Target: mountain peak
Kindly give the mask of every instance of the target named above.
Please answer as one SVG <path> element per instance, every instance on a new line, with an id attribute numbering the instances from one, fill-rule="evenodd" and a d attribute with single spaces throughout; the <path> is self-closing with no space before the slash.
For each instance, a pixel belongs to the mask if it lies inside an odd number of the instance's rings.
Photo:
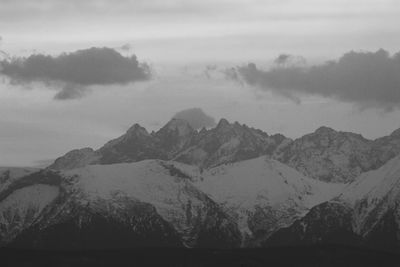
<path id="1" fill-rule="evenodd" d="M 322 126 L 318 128 L 315 132 L 317 134 L 332 134 L 337 133 L 337 131 L 329 127 L 325 126 Z"/>
<path id="2" fill-rule="evenodd" d="M 149 134 L 146 129 L 137 123 L 136 123 L 128 129 L 127 132 L 128 135 L 133 135 L 131 134 L 140 135 L 149 135 Z"/>
<path id="3" fill-rule="evenodd" d="M 217 128 L 225 127 L 230 126 L 230 125 L 229 121 L 224 118 L 223 119 L 222 117 L 218 123 Z"/>

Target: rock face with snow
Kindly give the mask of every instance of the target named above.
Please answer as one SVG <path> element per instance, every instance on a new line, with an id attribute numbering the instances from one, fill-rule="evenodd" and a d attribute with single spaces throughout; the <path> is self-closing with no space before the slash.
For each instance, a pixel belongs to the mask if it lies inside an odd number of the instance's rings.
<path id="1" fill-rule="evenodd" d="M 145 160 L 133 163 L 126 163 L 103 165 L 91 165 L 61 172 L 43 171 L 23 178 L 4 195 L 0 204 L 0 224 L 2 228 L 1 241 L 9 246 L 48 248 L 116 248 L 142 246 L 230 247 L 255 246 L 279 229 L 288 225 L 305 214 L 310 208 L 337 195 L 342 185 L 329 184 L 305 177 L 294 169 L 263 156 L 258 158 L 220 166 L 204 170 L 198 167 L 172 161 L 152 160 Z M 29 195 L 21 196 L 28 192 L 36 196 L 29 202 Z"/>
<path id="2" fill-rule="evenodd" d="M 52 173 L 39 171 L 20 177 L 16 177 L 4 187 L 0 192 L 0 245 L 10 241 L 17 236 L 20 232 L 34 224 L 40 217 L 45 208 L 56 199 L 59 193 L 59 186 L 60 180 L 58 176 Z M 23 170 L 19 170 L 18 170 L 18 173 Z"/>
<path id="3" fill-rule="evenodd" d="M 249 159 L 256 158 L 262 155 L 270 155 L 275 151 L 277 147 L 286 145 L 290 140 L 281 135 L 276 135 L 270 136 L 266 133 L 236 122 L 231 125 L 226 119 L 221 119 L 217 126 L 213 129 L 200 131 L 189 146 L 176 155 L 173 159 L 182 162 L 189 164 L 194 164 L 206 168 L 214 167 L 226 163 L 236 162 Z"/>
<path id="4" fill-rule="evenodd" d="M 88 249 L 129 248 L 138 246 L 231 247 L 333 243 L 380 246 L 390 249 L 400 249 L 400 155 L 400 131 L 394 131 L 391 135 L 374 140 L 368 140 L 357 134 L 337 131 L 324 127 L 293 141 L 279 134 L 269 135 L 262 131 L 222 119 L 215 128 L 195 130 L 185 120 L 173 119 L 158 131 L 150 133 L 138 124 L 133 125 L 124 135 L 107 143 L 99 149 L 84 148 L 70 151 L 44 170 L 20 168 L 0 168 L 0 246 L 73 249 Z"/>
<path id="5" fill-rule="evenodd" d="M 20 178 L 35 172 L 39 171 L 39 169 L 33 168 L 28 168 L 8 167 L 0 167 L 0 192 L 7 189 L 9 185 L 10 185 Z"/>
<path id="6" fill-rule="evenodd" d="M 71 169 L 93 164 L 108 164 L 130 162 L 135 162 L 146 159 L 152 159 L 173 160 L 206 168 L 212 167 L 225 163 L 234 162 L 257 157 L 263 155 L 271 155 L 278 147 L 282 147 L 289 143 L 290 139 L 286 138 L 282 135 L 277 135 L 269 136 L 264 132 L 236 123 L 231 124 L 223 118 L 214 129 L 203 129 L 199 131 L 194 130 L 187 121 L 180 119 L 173 119 L 157 132 L 149 133 L 144 128 L 137 124 L 133 126 L 122 136 L 109 142 L 99 149 L 95 151 L 89 148 L 74 150 L 57 159 L 49 168 L 56 170 L 64 170 Z"/>
<path id="7" fill-rule="evenodd" d="M 398 250 L 400 247 L 400 211 L 399 207 L 400 197 L 400 157 L 396 157 L 377 170 L 367 172 L 361 175 L 352 183 L 347 186 L 340 195 L 330 201 L 316 206 L 303 218 L 297 221 L 289 227 L 281 229 L 272 235 L 265 245 L 288 244 L 302 244 L 329 243 L 352 244 L 372 246 L 382 249 L 391 249 Z"/>
<path id="8" fill-rule="evenodd" d="M 146 129 L 137 124 L 133 125 L 125 134 L 116 139 L 112 140 L 96 151 L 89 148 L 74 150 L 57 159 L 49 168 L 56 170 L 66 170 L 93 164 L 108 164 L 130 162 L 135 162 L 146 159 L 153 159 L 172 160 L 198 166 L 204 169 L 211 168 L 226 163 L 237 162 L 266 155 L 292 167 L 309 177 L 319 180 L 338 183 L 351 182 L 361 173 L 378 168 L 400 153 L 400 129 L 387 136 L 373 140 L 369 140 L 358 134 L 347 132 L 339 132 L 327 127 L 321 127 L 313 133 L 304 136 L 293 141 L 280 134 L 270 135 L 262 131 L 237 123 L 229 123 L 226 119 L 221 119 L 217 126 L 211 129 L 194 130 L 187 121 L 179 119 L 173 119 L 157 132 L 148 133 Z"/>
<path id="9" fill-rule="evenodd" d="M 344 132 L 339 132 L 327 127 L 321 127 L 311 134 L 306 135 L 296 140 L 280 152 L 275 158 L 297 169 L 306 175 L 320 180 L 332 182 L 347 182 L 352 180 L 362 172 L 371 169 L 371 161 L 369 155 L 370 150 L 372 145 L 372 141 L 365 139 L 360 135 Z"/>
<path id="10" fill-rule="evenodd" d="M 236 218 L 244 239 L 244 245 L 254 246 L 280 228 L 288 226 L 295 220 L 301 217 L 312 207 L 330 199 L 339 193 L 343 185 L 325 183 L 306 177 L 295 170 L 277 161 L 262 157 L 212 168 L 203 172 L 197 184 L 200 189 L 210 195 L 217 202 L 221 204 L 232 217 Z"/>
<path id="11" fill-rule="evenodd" d="M 14 189 L 3 195 L 0 204 L 0 244 L 21 247 L 54 248 L 124 248 L 138 246 L 177 246 L 200 247 L 238 247 L 241 242 L 241 236 L 235 221 L 229 217 L 217 203 L 192 184 L 191 178 L 168 162 L 153 160 L 146 160 L 135 163 L 104 165 L 94 165 L 58 173 L 47 171 L 22 178 L 20 184 L 12 186 Z"/>
<path id="12" fill-rule="evenodd" d="M 359 175 L 364 172 L 378 168 L 400 153 L 400 135 L 395 132 L 389 136 L 384 137 L 374 140 L 370 140 L 366 139 L 360 135 L 348 132 L 339 132 L 327 127 L 322 127 L 312 133 L 295 140 L 287 146 L 282 149 L 275 152 L 274 158 L 298 170 L 307 176 L 320 180 L 331 182 L 351 182 Z"/>

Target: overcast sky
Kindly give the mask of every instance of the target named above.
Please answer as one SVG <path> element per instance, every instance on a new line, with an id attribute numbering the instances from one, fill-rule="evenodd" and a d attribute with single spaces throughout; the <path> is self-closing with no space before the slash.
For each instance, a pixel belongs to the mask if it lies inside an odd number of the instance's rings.
<path id="1" fill-rule="evenodd" d="M 351 50 L 362 53 L 369 51 L 374 53 L 382 48 L 387 51 L 382 64 L 393 75 L 398 69 L 396 53 L 400 51 L 400 2 L 395 0 L 130 0 L 113 1 L 109 0 L 0 0 L 0 50 L 11 56 L 28 56 L 32 54 L 48 54 L 52 56 L 46 68 L 41 68 L 40 76 L 29 67 L 18 69 L 13 66 L 3 70 L 5 74 L 0 77 L 0 165 L 34 165 L 61 155 L 74 148 L 89 146 L 97 148 L 110 139 L 119 136 L 133 123 L 138 122 L 150 130 L 157 129 L 176 113 L 184 109 L 198 107 L 217 120 L 222 117 L 250 125 L 272 133 L 280 132 L 294 139 L 323 125 L 341 130 L 358 132 L 369 138 L 383 136 L 400 127 L 398 81 L 394 78 L 383 84 L 379 97 L 375 94 L 379 89 L 369 88 L 365 98 L 359 99 L 338 88 L 332 92 L 322 82 L 323 92 L 313 87 L 322 83 L 317 78 L 311 87 L 295 82 L 283 90 L 286 84 L 271 83 L 269 68 L 278 55 L 284 53 L 304 57 L 308 64 L 323 64 L 328 60 L 338 60 L 333 76 L 340 81 L 342 70 L 348 70 L 348 66 L 338 59 Z M 113 67 L 98 70 L 104 72 L 99 77 L 83 68 L 86 80 L 73 71 L 65 76 L 65 65 L 76 71 L 81 55 L 90 56 L 97 51 L 101 59 L 115 59 Z M 241 81 L 227 79 L 221 72 L 227 68 L 243 66 L 251 62 L 256 64 L 256 82 L 245 75 Z M 91 47 L 109 47 L 124 56 L 136 55 L 138 61 L 125 60 L 105 50 L 86 50 Z M 133 78 L 111 72 L 116 67 L 122 73 L 127 69 L 136 73 Z M 151 79 L 146 76 L 146 67 L 141 64 L 146 62 L 153 72 Z M 354 93 L 363 94 L 364 87 L 360 83 Z M 380 86 L 384 73 L 377 76 L 375 85 Z M 370 58 L 370 54 L 360 54 L 362 58 Z M 381 101 L 374 103 L 373 97 L 378 97 Z M 1 52 L 0 60 L 7 56 Z M 65 52 L 68 57 L 58 57 Z M 76 50 L 85 50 L 80 55 Z M 366 73 L 357 69 L 356 73 Z"/>

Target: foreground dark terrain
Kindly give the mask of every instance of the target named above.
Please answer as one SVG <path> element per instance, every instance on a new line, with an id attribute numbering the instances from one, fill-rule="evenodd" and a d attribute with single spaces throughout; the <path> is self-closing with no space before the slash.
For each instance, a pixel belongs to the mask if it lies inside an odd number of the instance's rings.
<path id="1" fill-rule="evenodd" d="M 111 251 L 55 251 L 7 249 L 0 249 L 1 266 L 61 266 L 65 267 L 70 266 L 171 266 L 209 266 L 228 267 L 287 266 L 400 266 L 400 255 L 386 252 L 349 247 L 328 246 L 310 247 L 285 247 L 279 248 L 257 249 L 216 250 L 198 249 L 179 249 L 145 248 L 129 250 Z"/>

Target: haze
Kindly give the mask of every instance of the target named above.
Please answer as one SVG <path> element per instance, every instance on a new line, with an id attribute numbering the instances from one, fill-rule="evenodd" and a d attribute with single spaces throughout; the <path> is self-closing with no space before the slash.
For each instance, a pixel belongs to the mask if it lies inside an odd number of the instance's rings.
<path id="1" fill-rule="evenodd" d="M 329 93 L 319 94 L 314 88 L 311 95 L 303 87 L 301 95 L 289 95 L 252 84 L 227 78 L 224 72 L 228 69 L 255 63 L 258 68 L 266 71 L 281 53 L 304 57 L 308 64 L 321 64 L 328 60 L 337 60 L 349 51 L 369 51 L 373 53 L 383 48 L 396 63 L 395 54 L 400 51 L 400 2 L 393 0 L 295 0 L 202 0 L 147 0 L 123 1 L 0 0 L 0 41 L 1 59 L 8 56 L 21 57 L 36 54 L 52 55 L 57 62 L 58 55 L 95 47 L 109 47 L 125 57 L 135 55 L 140 63 L 146 63 L 152 70 L 151 78 L 133 79 L 121 82 L 112 77 L 106 82 L 84 83 L 78 79 L 72 81 L 58 75 L 56 83 L 45 81 L 38 79 L 27 80 L 18 73 L 0 75 L 0 166 L 28 166 L 41 165 L 75 148 L 91 146 L 97 148 L 107 141 L 122 134 L 134 123 L 139 123 L 149 130 L 157 130 L 178 112 L 191 108 L 199 108 L 218 121 L 222 117 L 264 130 L 270 134 L 278 132 L 294 138 L 313 131 L 323 124 L 338 130 L 358 132 L 370 139 L 389 134 L 400 126 L 399 102 L 364 105 L 356 97 L 348 98 Z M 398 94 L 397 79 L 390 86 L 392 95 Z"/>

